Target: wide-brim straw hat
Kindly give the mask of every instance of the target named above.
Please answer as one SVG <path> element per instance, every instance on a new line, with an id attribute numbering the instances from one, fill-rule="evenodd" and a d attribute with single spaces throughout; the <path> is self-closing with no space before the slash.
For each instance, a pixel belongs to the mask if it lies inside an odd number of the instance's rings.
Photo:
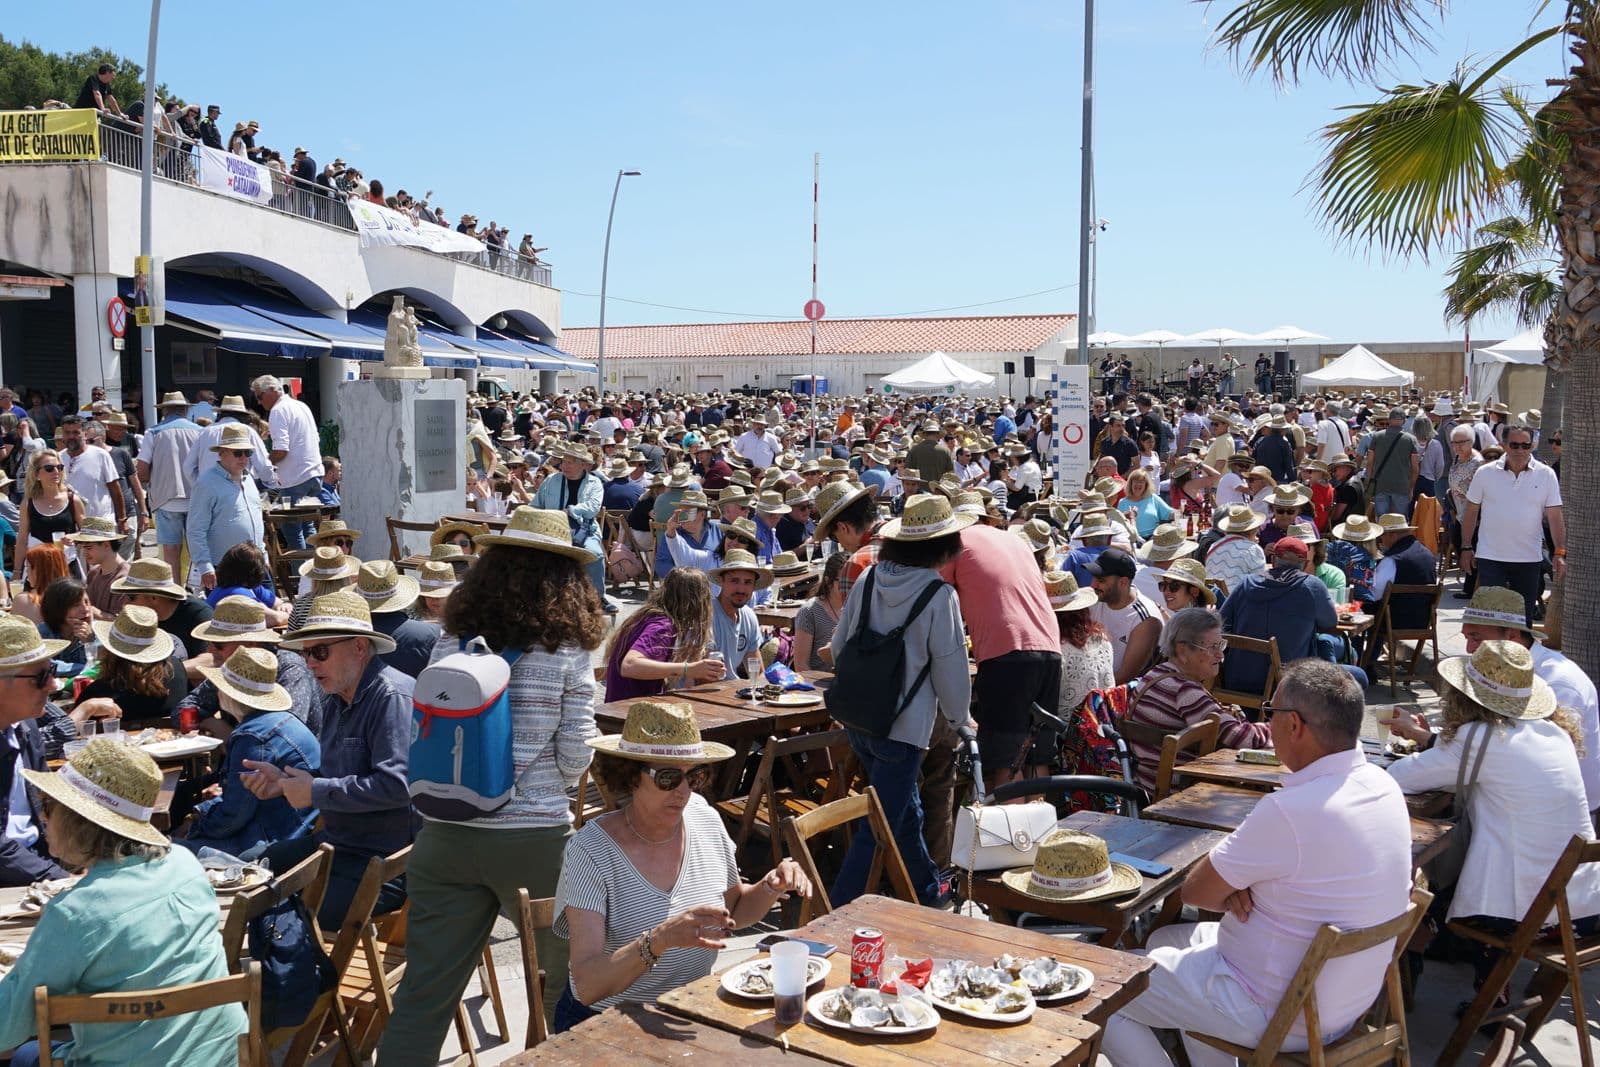
<path id="1" fill-rule="evenodd" d="M 1333 536 L 1342 540 L 1354 542 L 1364 542 L 1377 540 L 1383 531 L 1376 523 L 1361 515 L 1353 515 L 1334 527 L 1332 531 Z"/>
<path id="2" fill-rule="evenodd" d="M 164 846 L 171 842 L 150 823 L 162 782 L 162 773 L 152 758 L 137 747 L 106 738 L 90 738 L 86 747 L 55 772 L 22 769 L 26 781 L 52 800 L 105 830 L 144 844 Z"/>
<path id="3" fill-rule="evenodd" d="M 189 597 L 186 589 L 174 582 L 171 568 L 164 560 L 151 558 L 133 559 L 126 576 L 112 583 L 111 592 L 128 595 L 158 595 L 174 599 L 185 600 Z"/>
<path id="4" fill-rule="evenodd" d="M 884 540 L 908 542 L 923 541 L 958 533 L 977 521 L 977 515 L 955 513 L 948 498 L 938 494 L 924 493 L 910 497 L 900 516 L 887 522 L 879 529 L 878 536 Z"/>
<path id="5" fill-rule="evenodd" d="M 0 615 L 0 668 L 14 673 L 16 668 L 45 663 L 67 648 L 69 641 L 41 638 L 36 625 L 21 616 L 11 615 Z"/>
<path id="6" fill-rule="evenodd" d="M 1080 587 L 1074 575 L 1068 572 L 1058 571 L 1050 571 L 1043 575 L 1046 593 L 1054 612 L 1061 613 L 1086 609 L 1098 602 L 1098 596 L 1091 587 Z"/>
<path id="7" fill-rule="evenodd" d="M 77 531 L 65 535 L 64 539 L 73 543 L 107 543 L 121 540 L 123 535 L 117 530 L 112 519 L 87 514 L 81 522 Z"/>
<path id="8" fill-rule="evenodd" d="M 171 407 L 188 407 L 192 404 L 181 391 L 179 392 L 166 392 L 156 406 L 159 410 Z"/>
<path id="9" fill-rule="evenodd" d="M 252 596 L 232 595 L 221 599 L 214 608 L 212 617 L 190 631 L 191 636 L 197 640 L 222 644 L 240 642 L 277 644 L 282 636 L 266 624 L 264 606 Z"/>
<path id="10" fill-rule="evenodd" d="M 734 537 L 746 541 L 759 548 L 762 543 L 759 532 L 753 519 L 746 517 L 729 522 L 718 520 L 712 520 L 711 525 L 722 531 L 725 538 Z"/>
<path id="11" fill-rule="evenodd" d="M 1296 538 L 1309 546 L 1323 540 L 1312 522 L 1294 522 L 1289 528 L 1287 536 Z"/>
<path id="12" fill-rule="evenodd" d="M 218 413 L 249 414 L 249 410 L 244 401 L 242 395 L 225 395 L 217 407 Z"/>
<path id="13" fill-rule="evenodd" d="M 680 465 L 673 468 L 665 483 L 668 488 L 688 488 L 695 484 L 695 480 L 692 470 L 686 466 Z"/>
<path id="14" fill-rule="evenodd" d="M 1052 529 L 1048 523 L 1038 518 L 1033 518 L 1015 528 L 1015 532 L 1029 547 L 1031 551 L 1036 552 L 1048 550 L 1053 544 Z"/>
<path id="15" fill-rule="evenodd" d="M 147 607 L 126 605 L 113 620 L 98 620 L 91 623 L 94 632 L 101 645 L 118 657 L 132 662 L 144 664 L 159 662 L 171 656 L 175 646 L 171 635 L 160 629 L 155 612 Z"/>
<path id="16" fill-rule="evenodd" d="M 330 519 L 319 522 L 316 532 L 312 536 L 306 538 L 307 542 L 315 546 L 320 546 L 324 541 L 342 537 L 358 541 L 362 536 L 362 531 L 348 527 L 342 519 Z"/>
<path id="17" fill-rule="evenodd" d="M 354 589 L 367 603 L 370 612 L 374 614 L 403 611 L 414 603 L 421 590 L 417 580 L 401 573 L 392 561 L 385 559 L 362 563 Z"/>
<path id="18" fill-rule="evenodd" d="M 600 558 L 596 554 L 572 543 L 570 526 L 565 512 L 536 509 L 525 505 L 515 508 L 504 531 L 479 534 L 473 540 L 478 547 L 497 545 L 545 551 L 564 556 L 586 565 Z"/>
<path id="19" fill-rule="evenodd" d="M 818 515 L 814 537 L 818 541 L 825 540 L 835 519 L 853 504 L 864 496 L 877 497 L 879 489 L 876 485 L 862 485 L 845 481 L 835 481 L 827 484 L 818 493 L 816 503 Z"/>
<path id="20" fill-rule="evenodd" d="M 1197 542 L 1187 538 L 1181 528 L 1174 524 L 1163 524 L 1156 528 L 1149 539 L 1134 553 L 1139 560 L 1158 562 L 1167 561 L 1190 555 L 1198 546 Z"/>
<path id="21" fill-rule="evenodd" d="M 800 560 L 795 553 L 786 551 L 774 554 L 771 565 L 771 570 L 776 575 L 788 575 L 802 573 L 808 569 L 808 564 Z"/>
<path id="22" fill-rule="evenodd" d="M 759 514 L 779 516 L 786 515 L 791 512 L 790 506 L 784 502 L 782 494 L 775 491 L 761 493 L 755 504 L 755 509 Z M 775 484 L 781 480 L 781 476 L 772 480 L 771 484 Z"/>
<path id="23" fill-rule="evenodd" d="M 478 536 L 488 532 L 489 528 L 484 524 L 467 521 L 455 520 L 443 523 L 430 534 L 430 548 L 435 547 L 444 542 L 446 538 L 458 533 L 464 533 L 474 540 Z"/>
<path id="24" fill-rule="evenodd" d="M 1532 628 L 1527 622 L 1523 597 L 1519 592 L 1506 587 L 1479 585 L 1464 610 L 1461 620 L 1462 624 L 1477 624 L 1515 629 L 1532 634 Z"/>
<path id="25" fill-rule="evenodd" d="M 217 442 L 210 447 L 210 451 L 217 453 L 235 450 L 246 450 L 254 452 L 254 445 L 249 428 L 240 423 L 227 423 L 222 425 L 222 432 Z"/>
<path id="26" fill-rule="evenodd" d="M 459 583 L 454 567 L 449 562 L 430 560 L 421 565 L 417 579 L 418 591 L 417 596 L 424 598 L 447 598 Z"/>
<path id="27" fill-rule="evenodd" d="M 621 733 L 587 739 L 585 744 L 599 752 L 619 758 L 649 763 L 704 763 L 724 760 L 734 756 L 734 749 L 721 743 L 703 740 L 692 706 L 685 703 L 654 699 L 636 701 L 629 706 Z"/>
<path id="28" fill-rule="evenodd" d="M 735 549 L 727 552 L 721 565 L 706 572 L 711 580 L 721 583 L 723 574 L 735 571 L 747 571 L 756 574 L 756 590 L 765 589 L 773 583 L 773 574 L 769 568 L 760 564 L 755 556 L 742 550 Z"/>
<path id="29" fill-rule="evenodd" d="M 690 510 L 703 510 L 708 511 L 714 506 L 714 502 L 702 491 L 692 489 L 683 493 L 677 501 L 678 508 Z"/>
<path id="30" fill-rule="evenodd" d="M 356 557 L 348 555 L 338 548 L 333 546 L 322 545 L 315 549 L 312 557 L 302 563 L 297 572 L 300 577 L 309 578 L 314 581 L 333 581 L 351 578 L 356 575 L 360 562 Z"/>
<path id="31" fill-rule="evenodd" d="M 1297 483 L 1291 482 L 1276 486 L 1265 501 L 1270 507 L 1283 508 L 1301 508 L 1310 502 L 1310 495 Z"/>
<path id="32" fill-rule="evenodd" d="M 1159 579 L 1172 579 L 1194 587 L 1208 606 L 1215 603 L 1215 595 L 1209 586 L 1209 578 L 1202 563 L 1193 559 L 1175 559 L 1159 575 Z"/>
<path id="33" fill-rule="evenodd" d="M 1086 902 L 1134 893 L 1142 889 L 1143 877 L 1130 866 L 1110 861 L 1105 841 L 1094 835 L 1058 827 L 1047 833 L 1039 842 L 1033 867 L 1002 872 L 1001 878 L 1008 887 L 1024 896 L 1056 902 Z"/>
<path id="34" fill-rule="evenodd" d="M 1230 506 L 1222 519 L 1216 522 L 1215 527 L 1224 534 L 1245 534 L 1257 529 L 1265 522 L 1265 517 L 1247 505 L 1236 504 Z"/>
<path id="35" fill-rule="evenodd" d="M 377 654 L 393 652 L 396 646 L 393 639 L 374 630 L 371 623 L 371 615 L 364 599 L 349 588 L 313 598 L 306 619 L 300 628 L 289 632 L 282 638 L 284 647 L 298 651 L 308 645 L 317 644 L 330 639 L 361 637 L 368 639 Z"/>
<path id="36" fill-rule="evenodd" d="M 1483 641 L 1472 655 L 1448 658 L 1437 664 L 1441 679 L 1490 712 L 1506 718 L 1523 721 L 1545 719 L 1553 714 L 1557 706 L 1557 698 L 1549 685 L 1535 674 L 1531 653 L 1519 643 L 1499 640 Z"/>
<path id="37" fill-rule="evenodd" d="M 276 681 L 278 667 L 276 655 L 271 650 L 242 647 L 235 650 L 221 667 L 201 667 L 200 671 L 218 690 L 244 706 L 263 711 L 276 712 L 288 711 L 293 705 L 293 699 L 286 689 Z"/>

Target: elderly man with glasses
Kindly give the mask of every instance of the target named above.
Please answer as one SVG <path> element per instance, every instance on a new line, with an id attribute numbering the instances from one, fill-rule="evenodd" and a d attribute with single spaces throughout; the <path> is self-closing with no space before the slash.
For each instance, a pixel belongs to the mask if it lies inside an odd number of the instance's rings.
<path id="1" fill-rule="evenodd" d="M 64 649 L 68 642 L 42 640 L 35 626 L 19 616 L 0 616 L 0 721 L 4 758 L 0 758 L 0 824 L 5 827 L 0 839 L 0 887 L 26 886 L 38 881 L 67 877 L 67 873 L 50 857 L 35 794 L 26 788 L 20 770 L 46 771 L 45 742 L 39 725 L 54 678 L 52 657 Z"/>
<path id="2" fill-rule="evenodd" d="M 255 454 L 244 426 L 230 426 L 213 449 L 219 460 L 197 480 L 191 495 L 186 531 L 192 569 L 199 574 L 201 586 L 208 591 L 216 585 L 215 562 L 233 546 L 245 543 L 255 544 L 266 559 L 264 524 L 258 489 L 246 472 Z"/>
<path id="3" fill-rule="evenodd" d="M 1557 580 L 1565 576 L 1566 535 L 1559 482 L 1556 471 L 1533 458 L 1533 430 L 1523 425 L 1512 425 L 1504 433 L 1505 456 L 1484 464 L 1474 473 L 1466 496 L 1467 504 L 1461 519 L 1462 544 L 1470 546 L 1460 552 L 1461 567 L 1470 574 L 1476 571 L 1479 586 L 1506 586 L 1523 595 L 1527 624 L 1542 616 L 1544 527 L 1547 522 L 1553 547 L 1552 569 Z"/>

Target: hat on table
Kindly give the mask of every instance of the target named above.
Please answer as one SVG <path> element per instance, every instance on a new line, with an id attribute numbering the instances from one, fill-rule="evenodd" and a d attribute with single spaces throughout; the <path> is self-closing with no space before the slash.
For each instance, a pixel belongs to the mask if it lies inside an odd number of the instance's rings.
<path id="1" fill-rule="evenodd" d="M 649 763 L 700 763 L 724 760 L 734 755 L 734 750 L 725 744 L 703 741 L 692 706 L 685 703 L 652 699 L 636 701 L 629 706 L 621 733 L 587 739 L 585 744 L 599 752 L 620 758 Z"/>
<path id="2" fill-rule="evenodd" d="M 221 599 L 216 606 L 211 617 L 191 631 L 191 636 L 198 640 L 221 644 L 241 642 L 277 644 L 282 636 L 266 625 L 264 606 L 252 596 L 232 595 Z"/>
<path id="3" fill-rule="evenodd" d="M 588 550 L 572 543 L 571 530 L 566 514 L 560 511 L 543 510 L 523 505 L 515 508 L 504 531 L 480 533 L 473 540 L 478 547 L 499 545 L 547 551 L 586 564 L 594 562 L 598 557 Z"/>
<path id="4" fill-rule="evenodd" d="M 1096 835 L 1056 827 L 1039 840 L 1034 866 L 1003 872 L 1001 878 L 1007 886 L 1020 894 L 1042 900 L 1084 902 L 1137 892 L 1143 885 L 1141 874 L 1125 864 L 1111 862 L 1105 842 Z"/>
<path id="5" fill-rule="evenodd" d="M 256 710 L 278 712 L 290 710 L 294 701 L 286 689 L 277 682 L 278 661 L 275 653 L 268 649 L 244 646 L 235 650 L 221 667 L 201 667 L 200 671 L 217 689 L 242 705 Z"/>
<path id="6" fill-rule="evenodd" d="M 808 564 L 800 560 L 794 552 L 785 551 L 774 554 L 771 565 L 772 572 L 776 575 L 789 575 L 803 573 L 808 569 Z"/>
<path id="7" fill-rule="evenodd" d="M 1483 641 L 1471 656 L 1452 657 L 1439 662 L 1438 669 L 1441 679 L 1479 705 L 1502 717 L 1518 720 L 1534 720 L 1549 718 L 1556 711 L 1557 699 L 1549 685 L 1535 674 L 1530 651 L 1517 642 L 1498 640 Z"/>
<path id="8" fill-rule="evenodd" d="M 298 651 L 327 639 L 362 637 L 368 639 L 374 651 L 380 654 L 394 651 L 396 646 L 393 639 L 374 630 L 371 624 L 371 615 L 364 599 L 353 590 L 346 589 L 313 598 L 306 619 L 301 627 L 286 634 L 283 640 L 284 647 Z"/>
<path id="9" fill-rule="evenodd" d="M 376 614 L 403 611 L 414 603 L 420 590 L 418 581 L 406 575 L 401 574 L 393 561 L 383 559 L 362 563 L 358 574 L 355 590 L 367 603 L 369 612 Z"/>
<path id="10" fill-rule="evenodd" d="M 1076 579 L 1071 573 L 1062 571 L 1050 571 L 1043 575 L 1047 596 L 1054 611 L 1058 613 L 1087 609 L 1098 602 L 1098 597 L 1092 588 L 1079 587 Z"/>
<path id="11" fill-rule="evenodd" d="M 46 796 L 99 827 L 141 843 L 160 846 L 170 844 L 166 836 L 150 824 L 163 780 L 161 771 L 151 757 L 136 747 L 107 738 L 90 738 L 86 747 L 55 772 L 22 769 L 25 780 Z"/>
<path id="12" fill-rule="evenodd" d="M 173 581 L 171 568 L 164 560 L 152 558 L 134 559 L 130 564 L 128 574 L 112 583 L 111 592 L 128 595 L 157 595 L 180 600 L 187 600 L 188 592 Z"/>

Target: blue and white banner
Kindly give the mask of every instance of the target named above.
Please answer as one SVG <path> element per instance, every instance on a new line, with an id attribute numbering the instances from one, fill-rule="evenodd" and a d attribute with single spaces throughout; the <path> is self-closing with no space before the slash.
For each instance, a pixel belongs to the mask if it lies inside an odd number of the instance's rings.
<path id="1" fill-rule="evenodd" d="M 262 204 L 268 204 L 273 196 L 272 173 L 270 168 L 218 149 L 198 145 L 200 152 L 199 178 L 201 187 L 217 192 Z"/>
<path id="2" fill-rule="evenodd" d="M 1054 394 L 1053 427 L 1053 448 L 1049 457 L 1055 472 L 1056 496 L 1074 500 L 1077 490 L 1083 487 L 1090 469 L 1090 455 L 1092 442 L 1089 438 L 1090 396 L 1089 367 L 1077 365 L 1054 365 L 1048 370 Z"/>
<path id="3" fill-rule="evenodd" d="M 435 224 L 414 222 L 405 214 L 367 200 L 352 198 L 347 203 L 363 249 L 376 246 L 408 246 L 421 247 L 437 253 L 484 253 L 485 245 L 475 238 Z"/>

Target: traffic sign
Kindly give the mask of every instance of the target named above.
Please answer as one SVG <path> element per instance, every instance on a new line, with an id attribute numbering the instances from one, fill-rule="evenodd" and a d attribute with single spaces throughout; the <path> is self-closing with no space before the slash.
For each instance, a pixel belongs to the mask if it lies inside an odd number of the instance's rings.
<path id="1" fill-rule="evenodd" d="M 127 305 L 118 297 L 112 297 L 107 303 L 107 318 L 110 331 L 114 338 L 121 338 L 125 336 L 127 327 Z"/>
<path id="2" fill-rule="evenodd" d="M 825 308 L 822 302 L 816 299 L 811 299 L 804 305 L 803 314 L 806 319 L 812 321 L 820 321 L 824 316 L 825 312 Z"/>

